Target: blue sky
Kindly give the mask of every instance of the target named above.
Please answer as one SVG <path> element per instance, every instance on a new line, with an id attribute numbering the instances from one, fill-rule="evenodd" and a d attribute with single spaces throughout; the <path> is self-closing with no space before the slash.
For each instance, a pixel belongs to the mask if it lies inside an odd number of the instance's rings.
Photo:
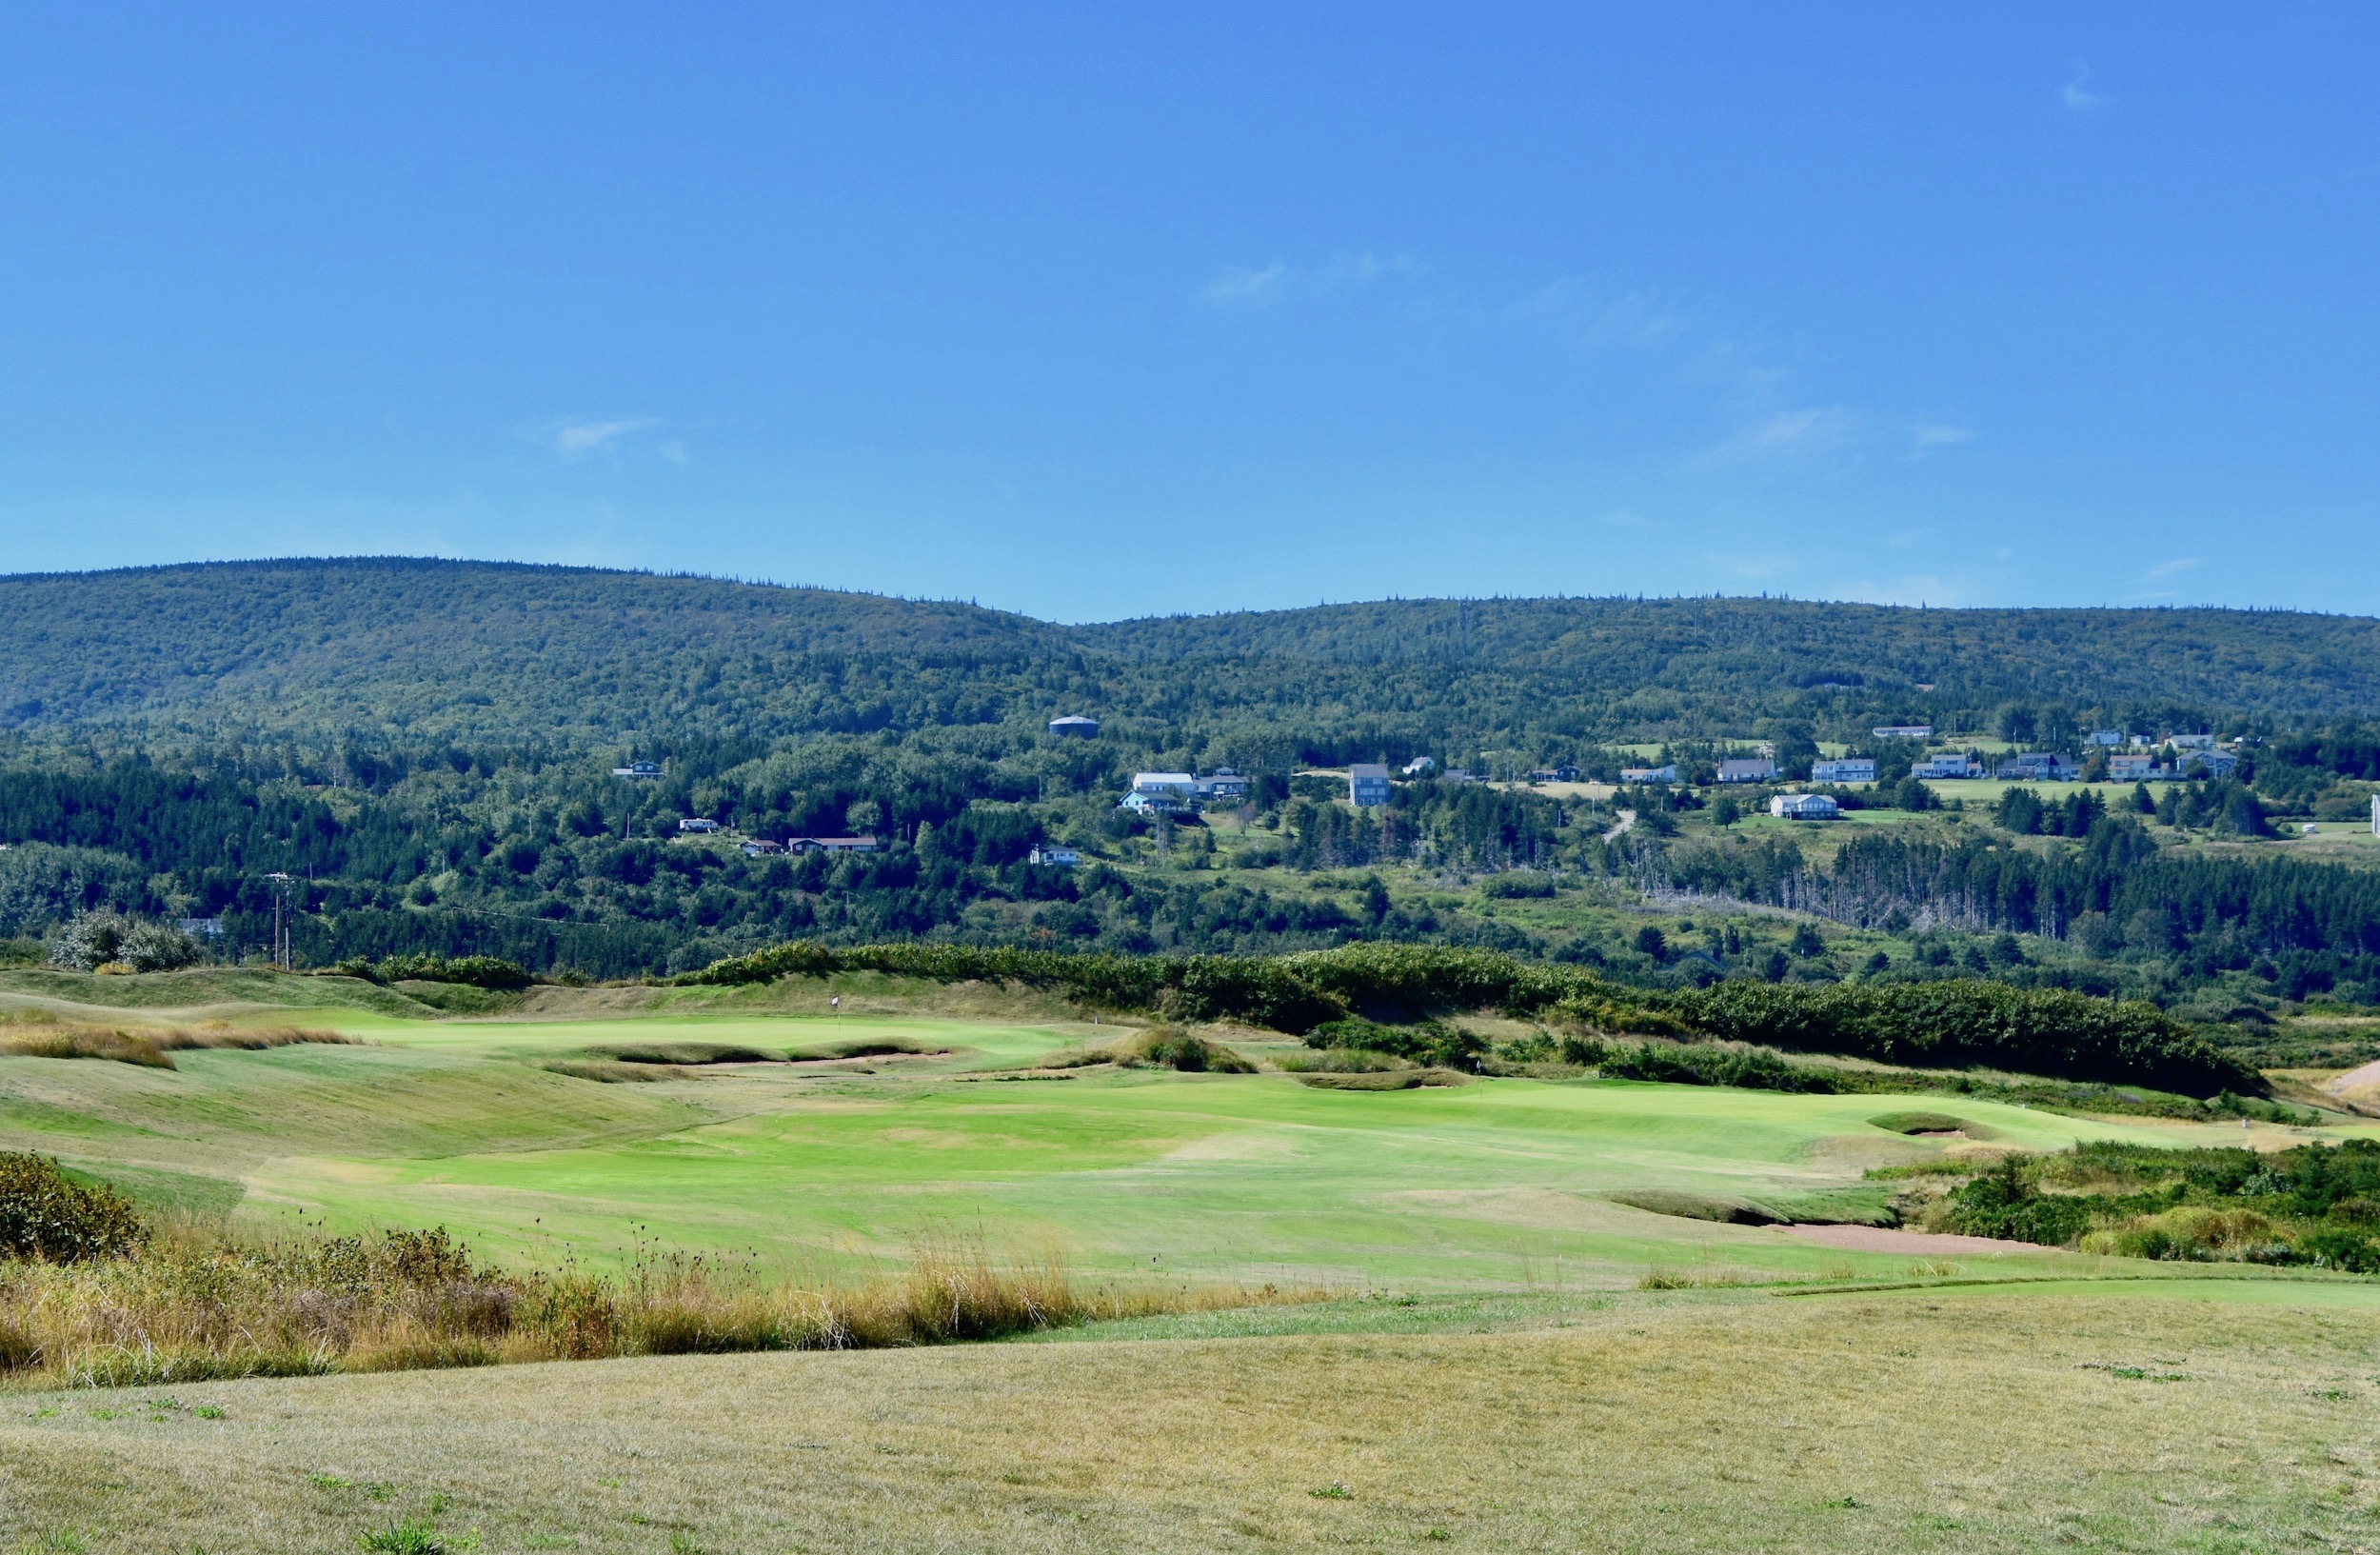
<path id="1" fill-rule="evenodd" d="M 1418 594 L 1759 592 L 1943 604 L 2234 603 L 2370 612 L 2380 603 L 2380 128 L 2369 79 L 2380 13 L 2367 7 L 1478 6 L 86 6 L 24 3 L 0 17 L 0 568 L 40 570 L 252 555 L 409 552 L 672 568 L 952 598 L 1074 619 Z"/>

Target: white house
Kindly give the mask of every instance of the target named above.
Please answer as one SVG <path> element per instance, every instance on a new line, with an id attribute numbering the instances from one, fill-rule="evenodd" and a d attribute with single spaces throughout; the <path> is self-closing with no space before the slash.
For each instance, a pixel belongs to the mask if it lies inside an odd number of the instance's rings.
<path id="1" fill-rule="evenodd" d="M 2180 770 L 2187 773 L 2195 768 L 2202 768 L 2211 777 L 2219 779 L 2231 776 L 2237 766 L 2239 758 L 2233 753 L 2211 749 L 2199 749 L 2184 752 L 2178 764 Z"/>
<path id="2" fill-rule="evenodd" d="M 716 833 L 722 829 L 722 824 L 714 819 L 700 817 L 681 819 L 678 828 L 681 833 Z"/>
<path id="3" fill-rule="evenodd" d="M 1402 772 L 1405 777 L 1412 778 L 1422 776 L 1435 770 L 1437 766 L 1434 758 L 1423 754 L 1415 758 L 1403 766 Z"/>
<path id="4" fill-rule="evenodd" d="M 1795 820 L 1830 820 L 1838 817 L 1840 807 L 1831 796 L 1796 793 L 1773 796 L 1770 802 L 1770 814 L 1775 817 Z"/>
<path id="5" fill-rule="evenodd" d="M 1845 758 L 1835 760 L 1823 760 L 1814 763 L 1812 776 L 1814 782 L 1834 784 L 1873 783 L 1876 780 L 1877 765 L 1873 758 Z"/>
<path id="6" fill-rule="evenodd" d="M 612 775 L 617 778 L 637 779 L 659 779 L 664 774 L 661 764 L 647 761 L 637 761 L 624 767 L 612 768 Z"/>
<path id="7" fill-rule="evenodd" d="M 1620 774 L 1621 782 L 1629 784 L 1675 784 L 1677 780 L 1677 770 L 1675 763 L 1658 767 L 1623 768 Z"/>
<path id="8" fill-rule="evenodd" d="M 1929 756 L 1913 765 L 1913 775 L 1920 778 L 1940 779 L 1972 779 L 1983 776 L 1983 765 L 1965 753 L 1950 752 Z"/>
<path id="9" fill-rule="evenodd" d="M 2112 754 L 2109 759 L 2110 779 L 2118 782 L 2141 782 L 2172 773 L 2153 754 L 2142 753 Z"/>
<path id="10" fill-rule="evenodd" d="M 1181 812 L 1190 807 L 1189 801 L 1171 788 L 1143 788 L 1137 787 L 1120 802 L 1119 808 L 1138 814 L 1169 815 Z"/>
<path id="11" fill-rule="evenodd" d="M 1775 761 L 1767 758 L 1725 760 L 1717 765 L 1717 781 L 1723 784 L 1734 783 L 1762 782 L 1775 779 L 1777 769 Z"/>
<path id="12" fill-rule="evenodd" d="M 1391 778 L 1386 765 L 1370 763 L 1355 763 L 1349 768 L 1350 802 L 1358 807 L 1373 807 L 1387 805 L 1391 796 Z"/>
<path id="13" fill-rule="evenodd" d="M 1874 737 L 1880 739 L 1910 739 L 1922 740 L 1932 738 L 1934 732 L 1932 725 L 1878 726 L 1872 730 Z"/>
<path id="14" fill-rule="evenodd" d="M 1044 844 L 1034 847 L 1027 858 L 1030 864 L 1060 867 L 1078 867 L 1082 860 L 1079 849 Z"/>
<path id="15" fill-rule="evenodd" d="M 2161 743 L 2177 750 L 2211 749 L 2215 744 L 2215 736 L 2210 733 L 2193 733 L 2190 734 L 2167 734 Z"/>
<path id="16" fill-rule="evenodd" d="M 2084 743 L 2087 747 L 2103 748 L 2121 748 L 2127 744 L 2127 735 L 2122 730 L 2095 730 L 2086 735 Z"/>
<path id="17" fill-rule="evenodd" d="M 779 854 L 783 851 L 783 845 L 773 840 L 762 839 L 750 839 L 741 844 L 741 849 L 746 857 L 762 857 Z"/>

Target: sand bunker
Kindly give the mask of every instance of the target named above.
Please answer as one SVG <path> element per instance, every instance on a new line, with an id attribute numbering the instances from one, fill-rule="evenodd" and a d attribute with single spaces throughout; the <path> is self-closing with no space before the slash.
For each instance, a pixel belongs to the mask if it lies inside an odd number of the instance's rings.
<path id="1" fill-rule="evenodd" d="M 1954 1234 L 1942 1234 L 1846 1225 L 1798 1225 L 1776 1228 L 1785 1234 L 1843 1250 L 1927 1255 L 1982 1255 L 2016 1252 L 2050 1253 L 2060 1250 L 2025 1242 Z"/>

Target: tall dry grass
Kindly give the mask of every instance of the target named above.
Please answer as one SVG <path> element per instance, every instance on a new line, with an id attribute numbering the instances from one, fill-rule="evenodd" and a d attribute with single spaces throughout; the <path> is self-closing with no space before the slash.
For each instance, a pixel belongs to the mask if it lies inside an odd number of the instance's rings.
<path id="1" fill-rule="evenodd" d="M 278 1242 L 235 1242 L 194 1228 L 161 1227 L 138 1255 L 75 1264 L 0 1263 L 0 1378 L 20 1386 L 119 1386 L 232 1377 L 285 1376 L 645 1355 L 915 1346 L 997 1338 L 1104 1319 L 1323 1299 L 1329 1292 L 1278 1287 L 1087 1285 L 1072 1279 L 1055 1253 L 998 1260 L 982 1244 L 949 1240 L 922 1246 L 900 1270 L 846 1283 L 778 1281 L 689 1257 L 647 1256 L 621 1275 L 567 1268 L 524 1274 L 483 1267 L 443 1230 Z"/>
<path id="2" fill-rule="evenodd" d="M 172 1051 L 197 1049 L 258 1050 L 300 1044 L 346 1045 L 357 1040 L 334 1031 L 286 1027 L 243 1028 L 217 1022 L 195 1027 L 106 1025 L 61 1018 L 50 1010 L 37 1007 L 11 1011 L 0 1017 L 0 1054 L 26 1057 L 105 1060 L 168 1069 L 175 1068 Z"/>

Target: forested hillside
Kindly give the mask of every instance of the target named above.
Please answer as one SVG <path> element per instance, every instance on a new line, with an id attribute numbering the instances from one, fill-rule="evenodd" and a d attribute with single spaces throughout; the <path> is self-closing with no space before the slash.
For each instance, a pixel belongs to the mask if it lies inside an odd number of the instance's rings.
<path id="1" fill-rule="evenodd" d="M 1768 736 L 1789 723 L 1842 738 L 1882 720 L 1987 728 L 2011 702 L 2166 728 L 2215 719 L 2271 728 L 2380 708 L 2380 624 L 2366 618 L 2213 610 L 1935 610 L 1764 600 L 1526 600 L 1392 602 L 1070 628 L 970 606 L 639 573 L 405 559 L 241 563 L 0 579 L 0 724 L 29 733 L 111 730 L 175 739 L 284 737 L 378 751 L 445 744 L 572 747 L 999 725 L 1030 728 L 1059 710 L 1095 713 L 1135 747 L 1180 751 L 1221 741 L 1249 766 L 1508 748 L 1537 760 L 1582 742 Z"/>
<path id="2" fill-rule="evenodd" d="M 594 976 L 681 970 L 792 937 L 1180 951 L 1282 951 L 1369 940 L 1484 946 L 1677 987 L 1721 978 L 1919 980 L 1963 972 L 2228 1009 L 2237 1001 L 2380 1001 L 2380 871 L 2302 856 L 2280 833 L 2364 816 L 2380 779 L 2380 624 L 2358 618 L 2217 611 L 1926 611 L 1761 600 L 1403 602 L 1067 628 L 967 606 L 584 569 L 364 559 L 0 579 L 0 938 L 31 956 L 89 909 L 221 922 L 213 954 L 253 953 L 269 942 L 275 873 L 288 873 L 301 958 L 483 953 Z M 1662 742 L 1692 767 L 1731 742 L 1763 737 L 1802 757 L 1886 719 L 2070 737 L 2095 725 L 2251 733 L 2235 774 L 2129 804 L 2028 795 L 1950 815 L 1890 748 L 1884 786 L 1844 800 L 1900 815 L 1833 847 L 1816 832 L 1757 832 L 1764 795 L 1635 789 L 1611 800 L 1454 781 L 1399 783 L 1388 807 L 1358 812 L 1339 781 L 1299 767 L 1425 753 L 1490 771 L 1563 761 L 1607 780 L 1638 760 L 1622 742 Z M 1244 807 L 1160 826 L 1116 809 L 1136 768 L 1208 769 L 1230 762 L 1251 779 Z M 870 856 L 747 854 L 740 845 L 849 832 L 882 839 Z M 1043 723 L 1061 711 L 1100 717 L 1098 740 L 1053 739 Z M 1806 933 L 1750 907 L 1787 907 L 1842 927 Z M 1081 848 L 1081 869 L 1033 864 L 1037 844 Z M 650 755 L 666 767 L 655 779 L 615 778 L 618 761 Z M 715 839 L 679 831 L 698 816 L 729 828 Z"/>

